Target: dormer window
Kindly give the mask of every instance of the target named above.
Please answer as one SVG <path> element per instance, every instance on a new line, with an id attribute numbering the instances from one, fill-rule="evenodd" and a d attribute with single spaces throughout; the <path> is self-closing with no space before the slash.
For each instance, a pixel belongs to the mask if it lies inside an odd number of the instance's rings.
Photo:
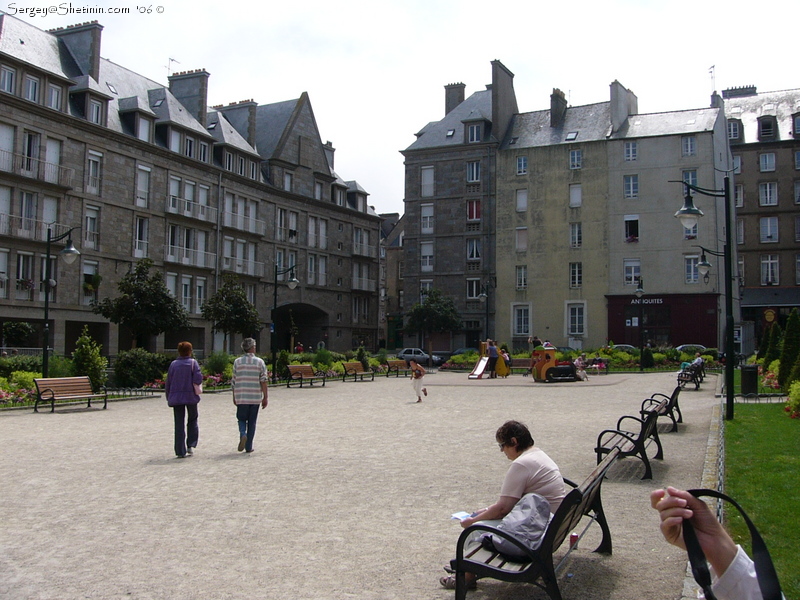
<path id="1" fill-rule="evenodd" d="M 187 136 L 184 141 L 184 153 L 187 157 L 194 158 L 195 146 L 195 140 L 192 138 Z"/>
<path id="2" fill-rule="evenodd" d="M 89 103 L 89 118 L 90 122 L 97 124 L 102 124 L 102 110 L 103 108 L 102 104 L 99 100 L 91 99 Z"/>
<path id="3" fill-rule="evenodd" d="M 800 113 L 792 116 L 793 128 L 793 136 L 796 138 L 800 138 Z"/>
<path id="4" fill-rule="evenodd" d="M 39 101 L 39 94 L 40 80 L 36 77 L 30 75 L 26 75 L 24 85 L 24 98 L 35 103 Z"/>
<path id="5" fill-rule="evenodd" d="M 740 140 L 741 136 L 741 122 L 738 120 L 732 119 L 727 122 L 728 140 Z"/>
<path id="6" fill-rule="evenodd" d="M 776 137 L 776 128 L 775 117 L 770 116 L 766 117 L 759 118 L 759 140 L 772 139 Z"/>
<path id="7" fill-rule="evenodd" d="M 48 88 L 47 101 L 47 107 L 57 110 L 61 110 L 63 91 L 61 86 L 53 84 L 49 84 Z"/>
<path id="8" fill-rule="evenodd" d="M 152 122 L 150 119 L 140 116 L 139 116 L 137 120 L 137 138 L 143 141 L 147 142 L 151 142 L 151 130 Z"/>
<path id="9" fill-rule="evenodd" d="M 15 93 L 15 89 L 16 71 L 10 67 L 2 66 L 0 69 L 0 90 L 11 94 Z"/>
<path id="10" fill-rule="evenodd" d="M 482 128 L 481 124 L 469 124 L 468 127 L 468 139 L 469 143 L 474 143 L 482 141 Z"/>

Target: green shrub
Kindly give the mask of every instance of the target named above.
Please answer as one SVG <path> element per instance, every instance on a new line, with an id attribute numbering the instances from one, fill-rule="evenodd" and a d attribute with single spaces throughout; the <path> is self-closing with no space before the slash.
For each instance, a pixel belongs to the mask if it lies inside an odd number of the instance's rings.
<path id="1" fill-rule="evenodd" d="M 360 346 L 356 353 L 356 360 L 362 364 L 362 367 L 365 371 L 369 369 L 369 365 L 368 356 L 363 346 Z"/>
<path id="2" fill-rule="evenodd" d="M 136 348 L 129 351 L 121 351 L 114 366 L 116 386 L 124 388 L 140 388 L 146 383 L 161 378 L 164 371 L 168 369 L 171 358 L 164 355 L 154 354 L 140 348 Z"/>
<path id="3" fill-rule="evenodd" d="M 641 368 L 654 368 L 655 364 L 653 353 L 651 348 L 645 346 L 641 353 Z"/>
<path id="4" fill-rule="evenodd" d="M 276 364 L 277 376 L 280 379 L 287 379 L 289 374 L 288 370 L 289 358 L 289 353 L 285 350 L 281 350 L 278 356 Z"/>
<path id="5" fill-rule="evenodd" d="M 324 348 L 319 348 L 316 353 L 313 360 L 313 364 L 324 366 L 327 369 L 332 365 L 333 361 L 333 356 L 331 352 Z"/>
<path id="6" fill-rule="evenodd" d="M 800 381 L 795 381 L 790 385 L 786 407 L 786 410 L 792 418 L 800 418 Z"/>
<path id="7" fill-rule="evenodd" d="M 203 372 L 207 375 L 211 375 L 224 374 L 226 367 L 230 367 L 235 359 L 235 357 L 224 351 L 214 351 L 203 362 Z"/>
<path id="8" fill-rule="evenodd" d="M 43 377 L 41 373 L 30 372 L 26 371 L 16 371 L 11 374 L 10 381 L 11 385 L 19 389 L 33 390 L 35 387 L 34 379 Z"/>
<path id="9" fill-rule="evenodd" d="M 42 368 L 41 355 L 17 355 L 4 358 L 0 358 L 0 376 L 6 377 L 10 377 L 12 372 L 17 371 L 22 371 L 41 372 Z"/>
<path id="10" fill-rule="evenodd" d="M 50 356 L 48 363 L 48 377 L 65 377 L 74 376 L 74 368 L 73 361 L 69 358 L 65 356 Z"/>
<path id="11" fill-rule="evenodd" d="M 11 387 L 7 378 L 3 377 L 0 377 L 0 390 L 5 391 L 11 391 Z"/>
<path id="12" fill-rule="evenodd" d="M 99 344 L 89 336 L 88 330 L 88 326 L 84 326 L 81 335 L 78 339 L 76 345 L 76 349 L 73 353 L 72 360 L 75 374 L 88 376 L 95 391 L 99 390 L 105 385 L 107 377 L 106 370 L 108 363 L 107 359 L 101 355 L 101 348 Z"/>
<path id="13" fill-rule="evenodd" d="M 388 355 L 387 351 L 385 347 L 381 348 L 380 348 L 377 354 L 377 358 L 380 364 L 386 364 L 388 359 Z"/>

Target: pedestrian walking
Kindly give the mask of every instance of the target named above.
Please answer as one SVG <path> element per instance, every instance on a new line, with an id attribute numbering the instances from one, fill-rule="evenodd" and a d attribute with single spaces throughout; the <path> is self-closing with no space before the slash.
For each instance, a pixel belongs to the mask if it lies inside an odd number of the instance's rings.
<path id="1" fill-rule="evenodd" d="M 417 397 L 417 403 L 422 402 L 422 394 L 427 395 L 427 390 L 424 386 L 423 382 L 423 378 L 426 373 L 426 371 L 416 360 L 412 359 L 408 362 L 411 370 L 412 384 Z"/>
<path id="2" fill-rule="evenodd" d="M 198 363 L 192 356 L 193 348 L 191 342 L 185 341 L 178 344 L 178 357 L 169 366 L 165 389 L 168 406 L 173 407 L 174 421 L 174 448 L 176 456 L 180 458 L 193 455 L 199 439 L 198 414 L 199 393 L 202 380 L 202 374 Z"/>
<path id="3" fill-rule="evenodd" d="M 267 370 L 264 361 L 255 355 L 256 341 L 252 338 L 245 338 L 241 345 L 244 355 L 234 361 L 232 382 L 233 396 L 233 402 L 237 407 L 237 417 L 239 429 L 239 439 L 238 452 L 253 453 L 253 440 L 255 435 L 259 406 L 264 410 L 268 404 L 268 397 Z"/>

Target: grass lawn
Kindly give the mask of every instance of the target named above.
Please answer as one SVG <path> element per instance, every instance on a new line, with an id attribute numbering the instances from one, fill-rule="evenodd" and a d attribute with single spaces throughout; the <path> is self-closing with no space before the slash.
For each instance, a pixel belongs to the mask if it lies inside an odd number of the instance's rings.
<path id="1" fill-rule="evenodd" d="M 797 561 L 800 556 L 800 520 L 797 515 L 800 504 L 800 420 L 788 418 L 784 410 L 784 404 L 738 404 L 735 408 L 735 419 L 725 423 L 725 454 L 726 472 L 725 491 L 743 507 L 761 533 L 769 549 L 786 599 L 800 598 L 800 569 Z M 748 529 L 735 508 L 726 504 L 725 514 L 726 524 L 734 537 L 750 554 L 750 538 Z"/>

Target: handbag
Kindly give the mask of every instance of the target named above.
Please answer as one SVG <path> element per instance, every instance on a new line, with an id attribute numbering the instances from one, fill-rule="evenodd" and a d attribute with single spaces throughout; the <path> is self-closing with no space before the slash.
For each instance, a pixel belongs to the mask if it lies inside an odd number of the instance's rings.
<path id="1" fill-rule="evenodd" d="M 750 531 L 753 557 L 759 587 L 764 600 L 779 600 L 783 597 L 779 581 L 766 544 L 755 526 L 748 516 L 738 503 L 724 493 L 708 489 L 694 489 L 687 491 L 697 498 L 704 496 L 711 497 L 730 502 L 741 514 Z M 694 527 L 688 519 L 683 521 L 683 536 L 694 579 L 703 590 L 706 600 L 717 600 L 711 588 L 711 577 L 706 559 L 698 540 Z"/>
<path id="2" fill-rule="evenodd" d="M 202 384 L 193 384 L 194 392 L 198 396 L 202 394 L 203 392 Z"/>

